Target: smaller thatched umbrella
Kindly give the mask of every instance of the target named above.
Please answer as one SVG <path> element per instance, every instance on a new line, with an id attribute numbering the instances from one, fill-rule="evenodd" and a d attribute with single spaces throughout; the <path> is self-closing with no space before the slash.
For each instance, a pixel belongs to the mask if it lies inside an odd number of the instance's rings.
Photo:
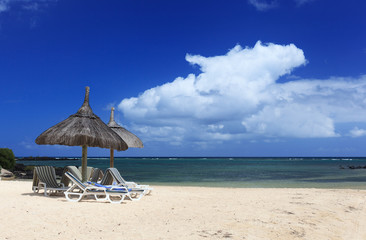
<path id="1" fill-rule="evenodd" d="M 96 115 L 93 112 L 89 104 L 89 87 L 86 87 L 85 99 L 83 104 L 76 114 L 71 115 L 65 120 L 48 129 L 35 139 L 36 144 L 60 145 L 75 146 L 82 146 L 82 180 L 86 182 L 87 164 L 87 147 L 98 147 L 111 149 L 112 148 L 120 151 L 128 148 L 127 144 Z"/>
<path id="2" fill-rule="evenodd" d="M 112 107 L 111 111 L 110 120 L 108 124 L 108 128 L 109 127 L 115 132 L 127 143 L 128 147 L 137 148 L 143 148 L 143 144 L 141 140 L 135 135 L 116 123 L 114 120 L 114 107 Z M 114 167 L 114 150 L 112 147 L 110 150 L 110 167 Z"/>

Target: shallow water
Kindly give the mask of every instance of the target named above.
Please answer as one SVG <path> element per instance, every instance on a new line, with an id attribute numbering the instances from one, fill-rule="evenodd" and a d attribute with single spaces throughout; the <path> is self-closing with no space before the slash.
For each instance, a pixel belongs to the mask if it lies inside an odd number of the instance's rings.
<path id="1" fill-rule="evenodd" d="M 173 185 L 196 186 L 225 187 L 243 187 L 247 188 L 262 187 L 283 187 L 294 188 L 298 187 L 317 188 L 347 188 L 366 189 L 366 169 L 350 169 L 346 166 L 366 166 L 366 158 L 158 158 L 115 158 L 115 167 L 119 170 L 126 180 L 133 180 L 137 182 L 148 183 L 154 185 Z M 28 165 L 49 165 L 57 167 L 61 167 L 69 165 L 81 166 L 81 160 L 75 160 L 25 161 L 16 161 Z M 88 166 L 100 168 L 104 170 L 109 167 L 109 158 L 88 158 Z M 346 169 L 340 169 L 341 165 Z"/>

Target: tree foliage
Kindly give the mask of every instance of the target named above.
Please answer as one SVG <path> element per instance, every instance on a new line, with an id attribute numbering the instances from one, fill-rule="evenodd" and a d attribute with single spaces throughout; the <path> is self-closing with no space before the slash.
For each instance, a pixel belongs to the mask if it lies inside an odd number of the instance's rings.
<path id="1" fill-rule="evenodd" d="M 12 170 L 14 168 L 15 164 L 15 158 L 14 154 L 12 150 L 8 148 L 0 148 L 0 164 L 2 168 L 8 169 Z"/>

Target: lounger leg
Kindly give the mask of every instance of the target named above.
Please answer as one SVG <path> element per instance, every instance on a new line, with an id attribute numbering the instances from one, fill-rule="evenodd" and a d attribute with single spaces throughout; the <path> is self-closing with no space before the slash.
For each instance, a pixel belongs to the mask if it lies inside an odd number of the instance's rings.
<path id="1" fill-rule="evenodd" d="M 75 188 L 78 186 L 74 185 L 72 186 L 66 191 L 64 193 L 67 200 L 73 202 L 79 202 L 82 198 L 85 195 L 82 193 L 78 192 L 74 192 L 74 190 L 78 190 Z M 78 196 L 78 198 L 71 198 L 71 196 Z"/>
<path id="2" fill-rule="evenodd" d="M 144 195 L 144 193 L 133 193 L 133 195 L 132 197 L 130 192 L 127 196 L 128 196 L 131 201 L 139 201 Z"/>
<path id="3" fill-rule="evenodd" d="M 120 203 L 124 200 L 126 195 L 125 194 L 121 195 L 113 195 L 113 196 L 109 194 L 108 193 L 107 198 L 111 204 L 112 203 L 118 204 Z M 111 196 L 114 197 L 118 197 L 121 199 L 117 200 L 113 200 L 112 201 Z"/>
<path id="4" fill-rule="evenodd" d="M 49 196 L 47 193 L 47 188 L 46 183 L 39 183 L 38 186 L 38 192 L 42 187 L 44 190 L 44 196 Z"/>
<path id="5" fill-rule="evenodd" d="M 101 195 L 95 194 L 94 194 L 95 199 L 98 201 L 104 201 L 108 200 L 108 199 L 107 195 L 104 195 L 103 193 L 103 197 L 101 198 L 97 197 Z"/>
<path id="6" fill-rule="evenodd" d="M 67 192 L 64 192 L 65 196 L 68 201 L 74 202 L 78 202 L 82 199 L 83 195 L 84 194 L 79 193 L 69 192 L 65 191 Z M 70 198 L 70 196 L 78 196 L 78 198 Z"/>

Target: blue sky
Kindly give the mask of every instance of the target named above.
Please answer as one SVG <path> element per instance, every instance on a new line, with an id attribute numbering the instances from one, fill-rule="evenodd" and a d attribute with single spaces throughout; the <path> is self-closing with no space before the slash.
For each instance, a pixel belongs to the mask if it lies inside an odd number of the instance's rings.
<path id="1" fill-rule="evenodd" d="M 165 1 L 117 0 L 113 1 L 27 0 L 0 0 L 0 72 L 1 90 L 0 147 L 12 148 L 16 156 L 81 156 L 81 147 L 35 145 L 34 139 L 45 130 L 75 113 L 83 102 L 85 86 L 91 86 L 90 103 L 93 110 L 103 121 L 108 122 L 111 106 L 116 107 L 115 120 L 142 139 L 145 145 L 143 149 L 129 149 L 124 152 L 116 152 L 115 156 L 366 156 L 366 52 L 366 3 L 361 1 L 299 0 L 203 0 Z M 108 149 L 89 148 L 88 156 L 109 156 Z"/>

